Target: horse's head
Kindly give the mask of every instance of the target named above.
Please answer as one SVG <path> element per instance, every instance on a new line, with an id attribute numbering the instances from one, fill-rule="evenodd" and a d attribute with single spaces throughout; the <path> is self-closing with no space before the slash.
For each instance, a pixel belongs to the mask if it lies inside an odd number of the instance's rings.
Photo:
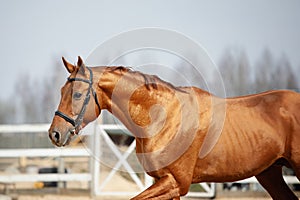
<path id="1" fill-rule="evenodd" d="M 63 58 L 63 63 L 67 70 L 70 74 L 67 81 L 61 90 L 61 98 L 60 103 L 53 119 L 51 126 L 49 130 L 49 136 L 53 144 L 59 146 L 63 146 L 67 145 L 70 141 L 73 135 L 75 135 L 87 124 L 97 118 L 101 111 L 96 92 L 95 92 L 93 84 L 93 73 L 91 69 L 85 66 L 85 65 L 80 57 L 78 57 L 77 65 L 73 65 L 69 63 Z"/>

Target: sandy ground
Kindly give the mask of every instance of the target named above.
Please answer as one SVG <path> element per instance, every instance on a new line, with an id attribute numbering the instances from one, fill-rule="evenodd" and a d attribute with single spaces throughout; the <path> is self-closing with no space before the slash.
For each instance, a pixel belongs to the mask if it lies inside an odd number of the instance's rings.
<path id="1" fill-rule="evenodd" d="M 39 196 L 23 195 L 25 196 L 20 196 L 19 195 L 18 200 L 127 200 L 131 198 L 129 197 L 124 198 L 108 197 L 102 197 L 92 198 L 85 196 L 63 196 L 51 195 Z M 247 197 L 243 198 L 244 197 L 234 198 L 229 198 L 224 197 L 220 198 L 215 198 L 218 200 L 259 200 L 259 199 L 264 200 L 271 200 L 271 198 L 267 198 L 255 197 L 251 198 Z M 189 198 L 183 197 L 182 200 L 195 200 L 200 198 Z"/>
<path id="2" fill-rule="evenodd" d="M 61 196 L 51 195 L 39 196 L 23 195 L 25 196 L 20 196 L 19 195 L 18 200 L 127 200 L 131 198 L 129 197 L 124 198 L 108 197 L 102 197 L 92 198 L 84 196 L 75 196 L 77 197 L 71 196 Z M 217 198 L 217 200 L 257 200 L 261 199 L 262 200 L 271 200 L 271 198 L 257 198 L 259 197 L 253 198 L 246 197 L 244 198 L 228 198 L 225 197 L 221 198 Z M 189 198 L 183 197 L 182 200 L 195 200 L 200 198 Z"/>

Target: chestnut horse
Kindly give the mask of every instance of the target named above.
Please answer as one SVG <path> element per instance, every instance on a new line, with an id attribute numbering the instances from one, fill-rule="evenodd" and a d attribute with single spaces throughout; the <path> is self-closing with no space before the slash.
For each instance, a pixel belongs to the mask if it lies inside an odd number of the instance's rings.
<path id="1" fill-rule="evenodd" d="M 147 199 L 179 199 L 188 192 L 190 184 L 202 182 L 231 182 L 255 176 L 261 185 L 266 189 L 273 199 L 298 199 L 283 180 L 282 173 L 282 165 L 293 168 L 299 180 L 300 177 L 300 94 L 290 91 L 270 91 L 259 94 L 225 99 L 219 98 L 207 92 L 195 87 L 176 87 L 160 79 L 156 76 L 144 74 L 124 67 L 86 67 L 79 56 L 76 65 L 69 64 L 63 57 L 64 65 L 70 74 L 69 78 L 61 90 L 61 100 L 49 130 L 49 136 L 53 144 L 60 146 L 66 146 L 72 137 L 78 134 L 81 129 L 100 115 L 101 109 L 106 109 L 119 119 L 136 137 L 136 152 L 139 160 L 148 174 L 155 178 L 155 183 L 139 195 L 133 198 L 134 200 Z"/>

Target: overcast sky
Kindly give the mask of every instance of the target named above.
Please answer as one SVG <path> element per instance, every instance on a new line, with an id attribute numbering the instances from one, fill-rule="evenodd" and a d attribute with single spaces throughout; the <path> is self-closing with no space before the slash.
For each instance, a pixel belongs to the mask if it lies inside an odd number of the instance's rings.
<path id="1" fill-rule="evenodd" d="M 11 96 L 15 80 L 23 73 L 28 73 L 32 78 L 45 77 L 54 64 L 60 61 L 61 56 L 67 57 L 71 62 L 75 62 L 76 57 L 80 55 L 85 59 L 90 52 L 100 44 L 113 36 L 125 31 L 145 27 L 158 27 L 177 31 L 193 39 L 204 46 L 212 58 L 218 62 L 223 51 L 227 48 L 245 49 L 251 62 L 255 61 L 265 48 L 269 48 L 275 56 L 286 55 L 289 59 L 293 67 L 300 67 L 300 0 L 243 0 L 229 0 L 219 1 L 209 0 L 205 1 L 199 0 L 190 1 L 186 0 L 177 1 L 173 0 L 165 1 L 158 0 L 146 1 L 141 0 L 129 1 L 81 1 L 71 0 L 67 1 L 57 0 L 42 1 L 34 0 L 19 1 L 13 0 L 1 0 L 0 11 L 0 49 L 2 76 L 0 80 L 2 94 L 0 97 L 6 97 Z"/>

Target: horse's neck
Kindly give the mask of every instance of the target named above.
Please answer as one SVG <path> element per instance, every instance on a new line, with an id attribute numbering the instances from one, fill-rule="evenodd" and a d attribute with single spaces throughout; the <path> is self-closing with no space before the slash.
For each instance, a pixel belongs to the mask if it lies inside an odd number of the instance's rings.
<path id="1" fill-rule="evenodd" d="M 128 72 L 121 76 L 116 75 L 111 77 L 110 84 L 106 83 L 107 87 L 111 90 L 105 89 L 109 97 L 110 95 L 108 110 L 115 116 L 138 138 L 146 138 L 159 133 L 165 128 L 164 125 L 166 122 L 171 123 L 170 120 L 175 121 L 176 117 L 175 116 L 170 119 L 169 120 L 170 114 L 181 107 L 176 105 L 180 103 L 176 96 L 174 90 L 163 83 L 156 81 L 151 85 L 146 86 L 144 74 Z"/>
<path id="2" fill-rule="evenodd" d="M 102 77 L 100 81 L 101 89 L 104 94 L 103 100 L 105 98 L 104 107 L 121 121 L 126 127 L 135 129 L 139 128 L 133 125 L 137 123 L 131 119 L 136 117 L 135 114 L 137 115 L 141 114 L 137 112 L 134 113 L 130 112 L 134 110 L 137 111 L 142 111 L 144 104 L 140 101 L 142 101 L 142 97 L 146 93 L 142 92 L 145 83 L 142 76 L 138 74 L 134 74 L 128 72 L 123 74 L 115 73 L 110 73 L 105 75 L 105 77 Z M 135 103 L 139 101 L 142 103 Z"/>

